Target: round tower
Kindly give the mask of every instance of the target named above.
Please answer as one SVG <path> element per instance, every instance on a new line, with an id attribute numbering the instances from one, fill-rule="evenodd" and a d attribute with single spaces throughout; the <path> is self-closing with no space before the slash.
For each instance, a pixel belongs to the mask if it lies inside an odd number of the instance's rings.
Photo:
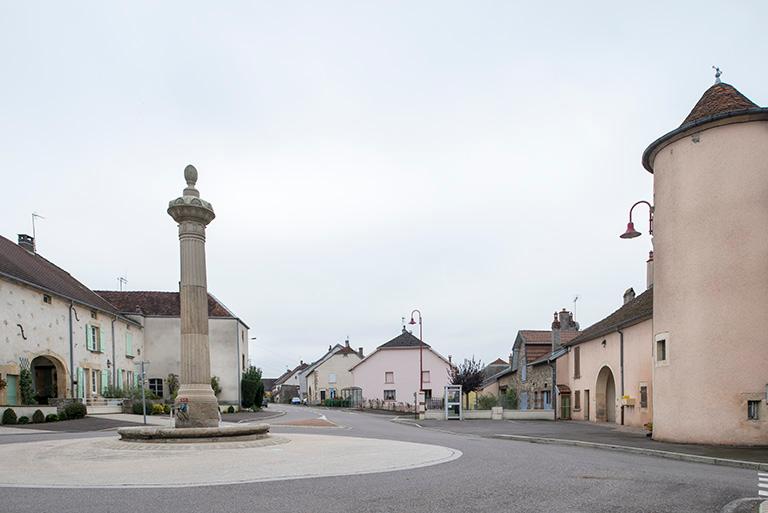
<path id="1" fill-rule="evenodd" d="M 768 311 L 768 234 L 763 230 L 768 224 L 768 109 L 757 106 L 733 87 L 716 79 L 680 126 L 652 143 L 643 154 L 643 166 L 654 175 L 654 243 L 653 438 L 667 441 L 733 445 L 768 445 L 768 334 L 764 328 Z"/>

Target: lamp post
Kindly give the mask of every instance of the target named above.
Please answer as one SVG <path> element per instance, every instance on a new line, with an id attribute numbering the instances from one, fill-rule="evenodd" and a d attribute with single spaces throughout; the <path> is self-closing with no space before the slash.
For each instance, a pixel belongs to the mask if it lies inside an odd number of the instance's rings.
<path id="1" fill-rule="evenodd" d="M 627 239 L 636 238 L 642 234 L 636 230 L 632 221 L 632 212 L 634 208 L 640 204 L 644 204 L 648 206 L 649 210 L 649 234 L 653 236 L 653 222 L 654 208 L 648 201 L 642 200 L 632 205 L 629 212 L 629 220 L 626 231 L 619 237 L 623 239 Z"/>
<path id="2" fill-rule="evenodd" d="M 419 387 L 418 391 L 422 392 L 423 390 L 423 331 L 422 314 L 418 309 L 414 309 L 411 313 L 411 318 L 409 322 L 410 325 L 415 325 L 416 323 L 414 318 L 414 314 L 418 314 L 419 336 L 420 343 L 419 348 Z"/>

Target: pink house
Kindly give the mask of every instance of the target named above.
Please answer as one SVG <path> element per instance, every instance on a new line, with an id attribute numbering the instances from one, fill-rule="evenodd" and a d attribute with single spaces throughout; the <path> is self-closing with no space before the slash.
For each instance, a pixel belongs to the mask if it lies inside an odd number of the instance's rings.
<path id="1" fill-rule="evenodd" d="M 442 397 L 445 385 L 449 384 L 449 371 L 451 363 L 427 344 L 422 342 L 404 328 L 402 333 L 393 339 L 377 347 L 375 351 L 351 368 L 354 386 L 361 388 L 364 401 L 378 400 L 391 405 L 402 404 L 414 405 L 414 394 L 419 390 L 419 350 L 421 345 L 422 352 L 423 386 L 427 397 Z"/>

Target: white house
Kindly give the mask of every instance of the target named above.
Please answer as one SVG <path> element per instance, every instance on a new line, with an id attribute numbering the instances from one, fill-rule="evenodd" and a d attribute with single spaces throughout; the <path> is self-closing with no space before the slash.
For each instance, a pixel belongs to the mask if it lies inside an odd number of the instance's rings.
<path id="1" fill-rule="evenodd" d="M 443 397 L 444 388 L 450 381 L 449 373 L 451 362 L 403 328 L 402 333 L 393 339 L 377 347 L 377 349 L 350 369 L 353 376 L 353 385 L 361 388 L 364 401 L 381 401 L 385 403 L 414 405 L 415 394 L 419 389 L 420 352 L 422 360 L 422 382 L 426 397 Z"/>
<path id="2" fill-rule="evenodd" d="M 325 355 L 302 371 L 299 377 L 301 385 L 306 392 L 306 397 L 309 404 L 321 404 L 324 400 L 341 397 L 341 390 L 353 388 L 353 377 L 349 369 L 363 359 L 363 348 L 356 351 L 349 346 L 348 339 L 344 345 L 337 344 L 329 349 Z"/>
<path id="3" fill-rule="evenodd" d="M 26 366 L 31 370 L 35 395 L 39 404 L 47 404 L 48 400 L 77 397 L 89 401 L 102 395 L 111 384 L 122 388 L 134 386 L 136 358 L 144 348 L 144 330 L 142 324 L 122 315 L 117 308 L 84 285 L 67 272 L 36 253 L 32 237 L 19 234 L 19 244 L 0 236 L 0 362 L 0 375 L 7 385 L 0 393 L 0 404 L 16 405 L 21 403 L 19 380 L 21 369 Z"/>
<path id="4" fill-rule="evenodd" d="M 147 371 L 148 387 L 161 397 L 170 398 L 167 382 L 168 374 L 180 375 L 180 300 L 178 292 L 141 291 L 95 291 L 118 309 L 124 316 L 143 326 L 146 350 L 145 354 L 150 363 Z M 236 315 L 210 293 L 208 303 L 211 376 L 217 376 L 222 390 L 218 397 L 220 403 L 240 404 L 241 377 L 248 364 L 248 326 Z"/>

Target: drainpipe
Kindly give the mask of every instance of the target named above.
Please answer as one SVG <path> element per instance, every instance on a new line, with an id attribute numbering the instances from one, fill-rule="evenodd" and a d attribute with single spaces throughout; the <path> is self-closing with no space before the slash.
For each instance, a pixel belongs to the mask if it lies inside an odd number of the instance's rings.
<path id="1" fill-rule="evenodd" d="M 111 323 L 112 348 L 112 356 L 113 354 L 112 363 L 112 384 L 113 388 L 117 388 L 117 384 L 116 375 L 117 371 L 116 360 L 116 355 L 115 332 L 115 323 L 117 320 L 117 316 L 115 316 Z"/>
<path id="2" fill-rule="evenodd" d="M 70 390 L 72 400 L 76 397 L 76 393 L 75 380 L 76 370 L 74 366 L 74 352 L 73 329 L 73 322 L 72 318 L 74 306 L 72 301 L 70 301 L 69 312 L 69 346 L 70 352 L 69 356 L 70 364 Z"/>
<path id="3" fill-rule="evenodd" d="M 236 324 L 236 331 L 235 329 L 237 351 L 236 358 L 237 380 L 237 387 L 238 408 L 242 405 L 241 396 L 241 370 L 240 341 L 239 324 L 239 320 L 235 318 Z M 257 405 L 260 407 L 262 405 Z"/>
<path id="4" fill-rule="evenodd" d="M 556 374 L 556 360 L 554 361 L 549 361 L 547 362 L 552 372 L 551 398 L 551 406 L 553 409 L 554 415 L 552 420 L 557 421 L 557 397 Z"/>
<path id="5" fill-rule="evenodd" d="M 624 373 L 624 332 L 620 329 L 616 331 L 620 334 L 620 395 L 622 403 L 620 407 L 620 419 L 621 425 L 624 425 L 624 411 L 623 398 L 625 394 Z"/>

